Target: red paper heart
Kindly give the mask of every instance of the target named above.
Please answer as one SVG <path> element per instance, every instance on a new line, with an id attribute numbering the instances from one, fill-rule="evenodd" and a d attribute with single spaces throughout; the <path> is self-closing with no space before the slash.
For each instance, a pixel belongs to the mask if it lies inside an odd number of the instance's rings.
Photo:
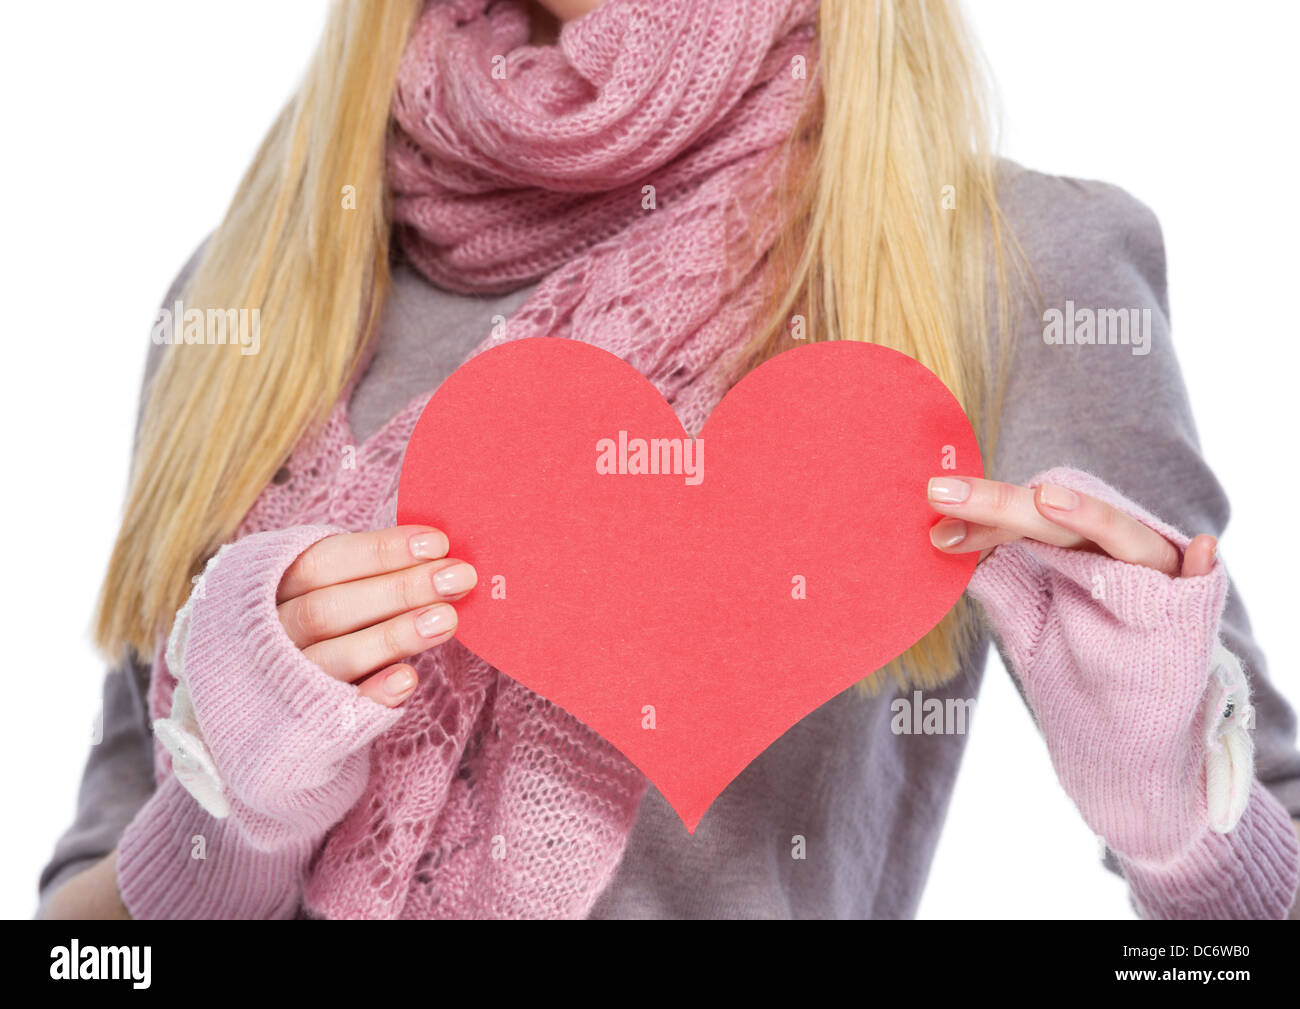
<path id="1" fill-rule="evenodd" d="M 925 502 L 926 479 L 946 467 L 982 476 L 978 447 L 968 420 L 946 386 L 915 360 L 887 348 L 855 342 L 816 343 L 780 354 L 745 376 L 715 409 L 703 431 L 702 481 L 689 483 L 684 454 L 679 474 L 597 473 L 598 442 L 628 433 L 627 469 L 636 468 L 636 439 L 676 439 L 684 451 L 684 432 L 670 406 L 635 369 L 608 352 L 573 340 L 538 338 L 511 342 L 477 356 L 451 375 L 432 397 L 412 434 L 400 478 L 398 522 L 435 525 L 449 534 L 454 555 L 475 564 L 480 584 L 459 606 L 459 640 L 493 666 L 564 708 L 615 745 L 649 777 L 692 832 L 713 800 L 743 768 L 799 719 L 903 652 L 933 627 L 958 599 L 974 570 L 976 555 L 945 556 L 930 545 L 927 531 L 938 518 Z"/>

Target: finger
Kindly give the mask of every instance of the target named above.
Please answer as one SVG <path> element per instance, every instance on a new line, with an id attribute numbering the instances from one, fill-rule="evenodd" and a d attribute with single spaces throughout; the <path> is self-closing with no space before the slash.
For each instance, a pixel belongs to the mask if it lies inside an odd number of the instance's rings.
<path id="1" fill-rule="evenodd" d="M 403 663 L 390 666 L 368 677 L 359 684 L 359 693 L 380 704 L 390 708 L 399 706 L 413 694 L 418 683 L 418 677 L 413 667 L 408 664 Z"/>
<path id="2" fill-rule="evenodd" d="M 1176 577 L 1180 571 L 1181 559 L 1178 549 L 1161 535 L 1122 511 L 1102 501 L 1057 485 L 1041 484 L 1033 495 L 1035 504 L 1042 514 L 1053 522 L 1086 538 L 1115 559 L 1155 569 Z"/>
<path id="3" fill-rule="evenodd" d="M 379 624 L 310 645 L 302 650 L 305 656 L 333 677 L 350 682 L 401 659 L 412 656 L 451 639 L 457 626 L 457 615 L 454 607 L 446 603 L 439 603 L 415 613 L 405 613 Z"/>
<path id="4" fill-rule="evenodd" d="M 297 558 L 282 577 L 277 594 L 277 604 L 318 588 L 404 569 L 420 562 L 445 557 L 449 547 L 446 535 L 432 527 L 408 525 L 362 533 L 338 534 L 320 540 Z"/>
<path id="5" fill-rule="evenodd" d="M 1217 538 L 1207 534 L 1200 534 L 1193 538 L 1183 554 L 1181 577 L 1198 577 L 1208 574 L 1213 569 L 1217 552 Z"/>
<path id="6" fill-rule="evenodd" d="M 1015 532 L 992 526 L 987 526 L 950 517 L 941 518 L 930 530 L 931 543 L 938 549 L 946 553 L 956 554 L 987 550 L 1002 543 L 1021 538 Z"/>
<path id="7" fill-rule="evenodd" d="M 1086 540 L 1044 517 L 1035 506 L 1033 493 L 1030 489 L 1013 484 L 970 477 L 940 477 L 929 480 L 927 495 L 932 508 L 941 513 L 967 522 L 1003 530 L 1009 539 L 1029 538 L 1053 545 L 1070 548 L 1086 545 Z"/>
<path id="8" fill-rule="evenodd" d="M 477 582 L 476 570 L 467 563 L 453 559 L 445 559 L 383 575 L 327 586 L 290 599 L 278 606 L 280 620 L 291 640 L 300 648 L 374 625 L 397 615 L 425 607 L 437 602 L 462 598 Z"/>

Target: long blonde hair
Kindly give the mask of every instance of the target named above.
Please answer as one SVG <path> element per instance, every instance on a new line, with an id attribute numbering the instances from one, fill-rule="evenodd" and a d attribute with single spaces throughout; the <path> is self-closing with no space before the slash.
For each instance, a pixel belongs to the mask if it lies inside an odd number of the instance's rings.
<path id="1" fill-rule="evenodd" d="M 337 1 L 299 91 L 276 119 L 182 295 L 188 307 L 259 310 L 261 352 L 250 356 L 224 348 L 168 348 L 150 386 L 124 514 L 101 593 L 95 632 L 99 647 L 114 657 L 127 647 L 146 657 L 186 597 L 205 560 L 228 538 L 302 435 L 324 420 L 351 376 L 375 328 L 388 281 L 390 228 L 385 195 L 384 154 L 396 68 L 423 0 Z M 1001 248 L 981 78 L 957 12 L 946 2 L 820 0 L 818 72 L 821 84 L 799 135 L 814 137 L 808 158 L 791 153 L 784 198 L 787 227 L 770 260 L 781 277 L 757 345 L 778 350 L 792 311 L 804 312 L 813 338 L 870 340 L 908 353 L 939 375 L 976 421 L 987 411 L 984 239 L 992 222 L 995 251 Z M 928 687 L 952 677 L 971 627 L 963 604 L 891 669 L 891 679 Z"/>
<path id="2" fill-rule="evenodd" d="M 752 348 L 762 357 L 793 346 L 792 319 L 799 318 L 802 340 L 861 340 L 908 353 L 943 380 L 970 417 L 986 461 L 992 455 L 1016 315 L 1012 286 L 1029 278 L 1023 254 L 1006 227 L 997 199 L 987 75 L 955 2 L 821 0 L 818 28 L 820 84 L 787 148 L 785 184 L 776 202 L 786 224 L 768 263 L 773 296 Z M 962 655 L 976 640 L 976 620 L 964 596 L 932 631 L 897 660 L 858 685 L 871 694 L 888 685 L 939 687 L 958 672 Z M 993 317 L 996 341 L 985 338 Z M 958 471 L 968 471 L 969 461 L 958 461 Z"/>

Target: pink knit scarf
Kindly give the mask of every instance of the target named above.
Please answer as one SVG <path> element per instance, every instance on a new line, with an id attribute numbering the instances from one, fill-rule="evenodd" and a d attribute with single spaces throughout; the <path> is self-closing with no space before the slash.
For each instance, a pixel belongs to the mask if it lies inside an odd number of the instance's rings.
<path id="1" fill-rule="evenodd" d="M 728 352 L 744 341 L 746 323 L 760 300 L 756 267 L 772 240 L 771 225 L 750 228 L 750 210 L 771 192 L 779 159 L 766 157 L 789 135 L 807 84 L 800 65 L 810 59 L 816 0 L 613 0 L 562 29 L 558 46 L 530 46 L 527 14 L 522 4 L 484 0 L 433 0 L 423 12 L 400 69 L 388 168 L 401 247 L 419 270 L 437 286 L 464 292 L 500 292 L 543 280 L 522 307 L 478 349 L 529 336 L 562 336 L 603 346 L 638 367 L 674 405 L 687 430 L 698 431 L 732 378 Z M 415 658 L 422 686 L 400 721 L 374 744 L 367 793 L 329 836 L 306 884 L 306 901 L 315 912 L 333 917 L 584 917 L 617 869 L 646 781 L 624 757 L 580 723 L 452 642 Z M 297 509 L 279 520 L 357 522 L 358 488 L 320 494 L 321 510 Z M 395 478 L 396 451 L 363 451 L 356 476 L 376 483 Z M 264 507 L 250 515 L 249 531 L 271 515 Z M 391 501 L 379 520 L 392 522 Z"/>
<path id="2" fill-rule="evenodd" d="M 773 152 L 789 136 L 806 87 L 817 0 L 609 0 L 593 12 L 563 26 L 557 46 L 530 46 L 528 13 L 521 3 L 449 0 L 427 4 L 401 66 L 393 109 L 398 126 L 390 148 L 389 175 L 400 244 L 413 264 L 435 285 L 462 293 L 501 293 L 547 278 L 488 345 L 531 336 L 560 336 L 600 345 L 635 365 L 670 400 L 687 430 L 697 432 L 734 375 L 733 358 L 761 298 L 755 267 L 774 239 L 771 216 L 753 214 L 771 194 L 781 160 Z"/>

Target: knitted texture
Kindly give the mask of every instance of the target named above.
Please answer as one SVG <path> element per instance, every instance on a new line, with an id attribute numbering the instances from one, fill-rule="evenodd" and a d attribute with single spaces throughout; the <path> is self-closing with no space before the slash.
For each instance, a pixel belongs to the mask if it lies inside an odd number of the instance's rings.
<path id="1" fill-rule="evenodd" d="M 177 787 L 182 774 L 168 775 L 176 739 L 156 730 L 159 791 L 129 826 L 119 846 L 119 884 L 124 902 L 134 913 L 160 917 L 281 917 L 297 911 L 301 878 L 308 860 L 329 828 L 359 799 L 369 774 L 369 743 L 402 716 L 360 695 L 354 687 L 323 674 L 287 639 L 276 614 L 276 589 L 284 571 L 305 548 L 342 527 L 301 525 L 283 531 L 251 534 L 224 548 L 209 566 L 187 605 L 183 678 L 200 732 L 185 739 L 180 751 L 202 749 L 218 770 L 227 817 L 220 820 L 199 808 Z M 173 681 L 166 653 L 155 655 L 153 714 L 158 715 Z"/>
<path id="2" fill-rule="evenodd" d="M 1000 545 L 978 567 L 969 587 L 993 626 L 1043 734 L 1058 777 L 1088 823 L 1118 857 L 1141 908 L 1150 916 L 1285 917 L 1297 886 L 1297 838 L 1285 810 L 1250 778 L 1249 761 L 1235 767 L 1249 796 L 1237 828 L 1225 835 L 1214 832 L 1207 792 L 1207 765 L 1227 757 L 1221 744 L 1224 700 L 1237 686 L 1213 677 L 1227 577 L 1220 561 L 1204 577 L 1176 578 L 1099 554 L 1022 540 Z M 1061 468 L 1041 473 L 1029 482 L 1062 485 L 1116 506 L 1184 550 L 1190 539 L 1087 473 Z M 1239 876 L 1251 876 L 1250 886 L 1214 885 L 1235 883 Z M 1233 722 L 1230 732 L 1247 731 Z"/>
<path id="3" fill-rule="evenodd" d="M 454 641 L 413 658 L 421 686 L 386 727 L 328 676 L 298 676 L 309 665 L 281 629 L 272 604 L 278 580 L 295 555 L 326 530 L 363 530 L 394 524 L 401 454 L 428 396 L 418 397 L 362 446 L 355 443 L 346 419 L 347 391 L 322 429 L 295 448 L 287 481 L 268 485 L 191 603 L 182 665 L 198 734 L 220 775 L 231 816 L 216 820 L 176 787 L 164 741 L 158 739 L 159 792 L 131 826 L 119 850 L 119 878 L 127 905 L 136 916 L 291 914 L 299 891 L 310 913 L 331 917 L 583 917 L 612 877 L 645 789 L 645 780 L 624 757 L 570 716 L 492 669 Z M 653 380 L 690 430 L 698 430 L 735 374 L 723 351 L 742 342 L 743 325 L 760 301 L 754 267 L 773 238 L 772 226 L 750 228 L 750 211 L 770 194 L 778 161 L 763 161 L 792 130 L 806 81 L 790 72 L 794 55 L 809 55 L 815 2 L 771 0 L 744 10 L 697 3 L 620 0 L 564 27 L 558 47 L 527 47 L 527 19 L 518 4 L 429 3 L 403 59 L 389 169 L 401 239 L 410 259 L 434 282 L 463 292 L 504 289 L 552 273 L 523 306 L 475 350 L 538 334 L 586 340 L 618 354 Z M 207 872 L 203 898 L 196 895 L 186 839 L 171 829 L 176 822 L 219 842 L 220 871 Z M 165 725 L 177 686 L 160 645 L 150 692 L 151 712 Z M 244 900 L 239 864 L 259 878 L 257 903 Z M 332 748 L 322 748 L 315 726 L 346 725 Z M 502 52 L 510 68 L 504 81 L 491 78 L 492 56 Z M 653 210 L 642 203 L 642 184 L 655 186 Z M 264 789 L 279 774 L 289 795 Z M 369 769 L 364 792 L 355 792 L 360 769 Z M 244 724 L 227 715 L 257 709 Z M 284 685 L 253 690 L 249 679 Z"/>
<path id="4" fill-rule="evenodd" d="M 1294 831 L 1278 803 L 1258 780 L 1250 782 L 1250 797 L 1244 813 L 1230 834 L 1203 832 L 1183 856 L 1165 866 L 1150 866 L 1119 859 L 1135 906 L 1142 917 L 1160 920 L 1217 919 L 1279 919 L 1288 915 L 1297 886 L 1298 842 Z"/>
<path id="5" fill-rule="evenodd" d="M 286 481 L 268 485 L 191 601 L 179 669 L 190 704 L 172 705 L 176 684 L 160 642 L 150 693 L 151 714 L 185 729 L 170 739 L 205 747 L 230 815 L 217 819 L 182 788 L 159 739 L 159 788 L 121 840 L 118 872 L 124 900 L 136 917 L 265 917 L 307 912 L 328 917 L 582 917 L 614 875 L 646 785 L 628 760 L 562 710 L 501 675 L 454 641 L 413 657 L 421 687 L 396 713 L 383 710 L 309 664 L 281 629 L 273 604 L 279 579 L 294 557 L 323 534 L 392 525 L 403 449 L 429 396 L 418 397 L 360 446 L 347 425 L 347 390 L 325 425 L 295 447 Z M 542 334 L 602 345 L 635 366 L 667 397 L 689 432 L 699 429 L 733 377 L 732 349 L 761 298 L 757 268 L 772 228 L 750 212 L 773 191 L 776 146 L 789 135 L 806 84 L 790 67 L 811 46 L 812 0 L 755 0 L 742 6 L 673 0 L 614 0 L 562 29 L 558 47 L 528 47 L 526 17 L 518 4 L 459 0 L 427 4 L 399 72 L 389 170 L 400 243 L 430 281 L 458 292 L 496 292 L 546 277 L 520 309 L 477 348 Z M 1205 651 L 1222 597 L 1213 577 L 1169 589 L 1164 575 L 1086 555 L 1051 560 L 1104 567 L 1109 602 L 1090 606 L 1066 593 L 1031 546 L 1011 543 L 981 565 L 975 584 L 1026 680 L 1054 684 L 1031 699 L 1067 789 L 1088 795 L 1088 814 L 1118 832 L 1115 843 L 1149 857 L 1132 875 L 1146 909 L 1207 909 L 1206 881 L 1222 861 L 1259 881 L 1256 908 L 1276 908 L 1286 861 L 1275 802 L 1253 794 L 1236 832 L 1207 839 L 1190 783 L 1177 777 L 1196 761 L 1175 730 L 1192 727 L 1199 693 L 1171 687 L 1181 713 L 1172 727 L 1154 717 L 1160 746 L 1108 716 L 1150 716 L 1135 700 L 1149 682 L 1208 676 Z M 1141 776 L 1108 765 L 1117 747 L 1094 745 L 1063 717 L 1070 679 L 1088 683 L 1085 712 L 1091 732 L 1137 746 L 1161 801 L 1144 816 L 1132 798 Z M 1101 692 L 1101 657 L 1127 673 L 1114 697 Z M 1261 867 L 1251 842 L 1277 856 Z M 1047 665 L 1037 641 L 1055 639 Z M 194 858 L 194 838 L 203 837 L 207 857 Z"/>
<path id="6" fill-rule="evenodd" d="M 459 0 L 426 5 L 398 76 L 394 107 L 397 126 L 389 151 L 389 174 L 398 239 L 411 262 L 435 285 L 461 293 L 499 293 L 547 278 L 483 348 L 529 336 L 561 336 L 605 346 L 641 371 L 673 405 L 687 432 L 696 433 L 741 366 L 734 355 L 764 297 L 758 263 L 775 238 L 776 216 L 765 212 L 783 163 L 777 147 L 789 139 L 810 82 L 816 0 L 752 0 L 744 4 L 701 3 L 694 0 L 617 0 L 563 26 L 557 46 L 528 46 L 528 14 L 522 4 Z"/>
<path id="7" fill-rule="evenodd" d="M 760 301 L 755 265 L 774 239 L 774 222 L 755 227 L 752 212 L 770 196 L 780 164 L 772 151 L 791 134 L 807 82 L 790 71 L 794 55 L 809 57 L 816 4 L 810 0 L 764 0 L 742 8 L 677 0 L 619 0 L 562 27 L 558 46 L 530 47 L 525 5 L 456 0 L 426 5 L 398 73 L 388 171 L 398 238 L 410 261 L 434 284 L 459 292 L 497 293 L 547 277 L 523 305 L 475 350 L 533 336 L 568 337 L 602 346 L 636 367 L 656 385 L 692 433 L 700 428 L 740 366 L 725 353 L 738 345 Z M 616 867 L 646 782 L 623 757 L 584 726 L 453 644 L 420 668 L 422 690 L 411 716 L 375 748 L 376 771 L 364 800 L 330 837 L 306 893 L 311 906 L 331 916 L 585 916 Z M 378 525 L 395 521 L 395 466 L 390 479 Z M 418 413 L 400 419 L 403 447 Z M 654 186 L 654 203 L 643 201 L 644 186 Z"/>

